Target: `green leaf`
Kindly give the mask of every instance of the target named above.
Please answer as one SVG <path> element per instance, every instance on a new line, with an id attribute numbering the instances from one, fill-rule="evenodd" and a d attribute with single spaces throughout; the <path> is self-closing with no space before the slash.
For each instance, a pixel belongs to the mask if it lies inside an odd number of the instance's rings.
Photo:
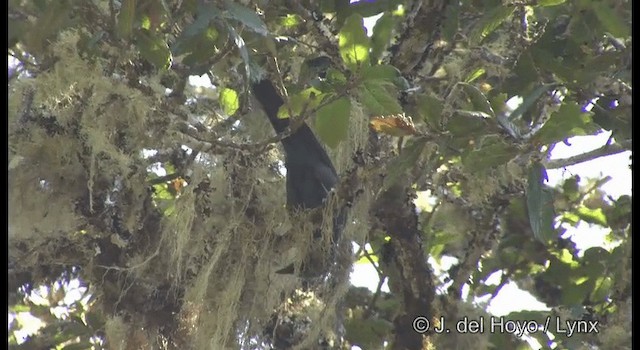
<path id="1" fill-rule="evenodd" d="M 562 289 L 562 293 L 561 302 L 566 305 L 577 305 L 582 304 L 584 300 L 592 289 L 587 286 L 582 284 L 566 283 Z"/>
<path id="2" fill-rule="evenodd" d="M 504 164 L 514 158 L 519 153 L 517 149 L 509 144 L 504 142 L 502 136 L 490 135 L 485 137 L 479 149 L 470 152 L 462 158 L 462 162 L 466 170 L 470 173 L 481 171 Z"/>
<path id="3" fill-rule="evenodd" d="M 596 103 L 592 109 L 593 115 L 593 121 L 604 129 L 613 132 L 616 139 L 631 139 L 631 133 L 632 129 L 631 120 L 632 112 L 627 108 L 623 108 L 619 107 L 612 110 L 609 106 L 616 99 L 612 97 L 602 96 Z"/>
<path id="4" fill-rule="evenodd" d="M 40 319 L 44 320 L 48 320 L 52 317 L 51 310 L 49 304 L 42 305 L 32 304 L 29 311 L 31 315 Z"/>
<path id="5" fill-rule="evenodd" d="M 12 48 L 23 38 L 27 31 L 30 26 L 26 19 L 22 20 L 13 19 L 9 18 L 7 26 L 8 32 L 7 31 L 8 39 L 8 48 Z"/>
<path id="6" fill-rule="evenodd" d="M 533 48 L 526 51 L 521 54 L 513 70 L 513 76 L 507 80 L 507 83 L 504 91 L 525 91 L 529 87 L 539 84 L 539 69 L 532 53 L 532 51 L 541 51 Z"/>
<path id="7" fill-rule="evenodd" d="M 291 118 L 290 112 L 294 116 L 298 116 L 302 114 L 304 110 L 307 110 L 315 108 L 320 104 L 326 95 L 316 88 L 314 87 L 310 87 L 296 94 L 289 96 L 289 97 L 285 105 L 281 106 L 277 114 L 278 118 L 282 119 Z"/>
<path id="8" fill-rule="evenodd" d="M 458 109 L 454 112 L 458 115 L 470 118 L 479 119 L 488 119 L 492 117 L 491 115 L 481 111 L 467 110 Z"/>
<path id="9" fill-rule="evenodd" d="M 53 338 L 53 341 L 58 344 L 67 342 L 72 339 L 77 338 L 80 336 L 86 336 L 90 334 L 88 330 L 83 334 L 76 334 L 75 332 L 71 332 L 65 329 L 61 330 L 57 330 Z M 78 348 L 81 349 L 91 349 L 91 347 L 84 347 L 82 348 Z M 77 344 L 73 342 L 71 346 Z M 68 347 L 64 347 L 65 350 Z"/>
<path id="10" fill-rule="evenodd" d="M 422 95 L 417 98 L 418 109 L 418 113 L 425 122 L 431 127 L 438 130 L 442 129 L 442 120 L 443 102 L 435 96 L 431 95 Z"/>
<path id="11" fill-rule="evenodd" d="M 77 337 L 88 336 L 92 335 L 93 331 L 79 320 L 75 321 L 65 322 L 61 328 L 61 330 L 55 334 L 54 339 L 57 343 L 61 343 Z"/>
<path id="12" fill-rule="evenodd" d="M 219 94 L 219 100 L 222 107 L 225 113 L 230 116 L 234 114 L 238 110 L 239 106 L 239 100 L 237 92 L 235 90 L 228 88 L 222 88 Z"/>
<path id="13" fill-rule="evenodd" d="M 176 212 L 176 208 L 175 201 L 171 201 L 173 202 L 167 202 L 163 203 L 158 207 L 162 210 L 163 216 L 168 217 L 174 216 Z"/>
<path id="14" fill-rule="evenodd" d="M 579 186 L 579 177 L 576 175 L 565 180 L 562 186 L 563 193 L 570 201 L 574 201 L 578 199 L 580 195 Z"/>
<path id="15" fill-rule="evenodd" d="M 387 12 L 378 20 L 373 28 L 373 33 L 371 37 L 371 51 L 370 55 L 372 64 L 376 64 L 382 58 L 382 53 L 386 50 L 389 45 L 391 41 L 392 34 L 393 28 L 395 21 L 391 13 Z"/>
<path id="16" fill-rule="evenodd" d="M 198 56 L 202 53 L 212 53 L 203 57 L 203 62 L 206 57 L 210 57 L 215 51 L 214 45 L 219 33 L 212 27 L 210 28 L 205 28 L 202 33 L 193 36 L 187 35 L 186 36 L 184 30 L 182 35 L 177 38 L 171 50 L 173 55 L 178 56 L 188 52 L 191 52 Z"/>
<path id="17" fill-rule="evenodd" d="M 472 85 L 465 83 L 458 83 L 462 87 L 465 92 L 470 99 L 474 110 L 480 111 L 486 114 L 492 118 L 496 116 L 490 102 L 483 92 L 482 92 L 476 87 Z"/>
<path id="18" fill-rule="evenodd" d="M 368 81 L 365 81 L 357 90 L 360 100 L 370 113 L 376 116 L 387 116 L 402 113 L 402 108 L 397 99 L 394 86 L 381 80 L 372 80 Z"/>
<path id="19" fill-rule="evenodd" d="M 509 313 L 505 318 L 512 320 L 529 320 L 537 322 L 540 324 L 544 324 L 545 321 L 548 316 L 548 311 L 541 311 L 525 310 L 520 311 L 514 311 Z"/>
<path id="20" fill-rule="evenodd" d="M 136 0 L 123 0 L 122 2 L 120 11 L 117 16 L 117 32 L 120 37 L 126 39 L 130 37 L 132 32 L 136 9 Z"/>
<path id="21" fill-rule="evenodd" d="M 384 80 L 392 83 L 400 76 L 400 72 L 396 67 L 389 65 L 374 65 L 372 66 L 363 68 L 361 74 L 363 81 L 378 80 Z"/>
<path id="22" fill-rule="evenodd" d="M 188 65 L 194 69 L 193 74 L 204 74 L 208 70 L 207 66 L 201 64 L 208 61 L 215 55 L 216 51 L 215 45 L 219 35 L 218 31 L 213 27 L 209 27 L 202 33 L 196 36 L 192 37 L 181 36 L 176 42 L 172 50 L 173 55 L 176 56 L 188 53 L 183 60 L 184 64 Z"/>
<path id="23" fill-rule="evenodd" d="M 396 8 L 398 0 L 366 1 L 355 1 L 337 0 L 342 2 L 343 4 L 347 4 L 347 7 L 343 9 L 347 14 L 355 13 L 359 13 L 363 18 L 374 16 L 379 14 L 385 11 Z M 324 2 L 332 2 L 330 1 L 321 1 Z"/>
<path id="24" fill-rule="evenodd" d="M 547 70 L 557 75 L 557 80 L 568 82 L 572 82 L 576 80 L 576 66 L 568 63 L 566 59 L 559 54 L 557 55 L 550 50 L 558 46 L 565 46 L 566 44 L 562 42 L 555 41 L 551 43 L 549 43 L 545 46 L 537 45 L 531 48 L 530 53 L 531 53 L 531 57 L 538 71 L 542 70 L 543 71 Z M 574 57 L 572 55 L 568 57 Z"/>
<path id="25" fill-rule="evenodd" d="M 436 231 L 431 238 L 427 244 L 424 245 L 429 248 L 428 255 L 437 259 L 438 259 L 446 246 L 455 242 L 460 239 L 458 236 L 444 231 Z"/>
<path id="26" fill-rule="evenodd" d="M 534 139 L 541 144 L 549 144 L 561 141 L 576 135 L 587 135 L 594 131 L 590 128 L 591 118 L 590 113 L 582 112 L 581 108 L 576 102 L 567 102 L 562 105 L 558 111 L 552 114 L 550 118 L 540 130 L 535 134 Z"/>
<path id="27" fill-rule="evenodd" d="M 341 56 L 346 65 L 350 70 L 355 71 L 360 67 L 369 65 L 369 39 L 366 34 L 363 24 L 363 18 L 358 14 L 353 14 L 346 19 L 346 20 L 339 33 L 339 48 Z"/>
<path id="28" fill-rule="evenodd" d="M 509 99 L 507 94 L 505 93 L 499 93 L 491 98 L 490 101 L 491 108 L 495 111 L 493 112 L 499 115 L 504 112 L 507 108 L 506 101 Z"/>
<path id="29" fill-rule="evenodd" d="M 402 76 L 400 71 L 395 67 L 391 65 L 375 65 L 368 67 L 364 67 L 361 73 L 361 77 L 363 81 L 370 80 L 374 80 L 383 81 L 391 83 L 396 87 L 393 89 L 393 93 L 396 94 L 396 89 L 401 90 L 406 90 L 410 88 L 408 81 Z"/>
<path id="30" fill-rule="evenodd" d="M 531 227 L 535 237 L 540 241 L 545 244 L 555 238 L 555 233 L 553 229 L 554 210 L 552 193 L 543 182 L 547 179 L 546 169 L 539 163 L 534 163 L 530 169 L 528 177 L 528 185 L 526 194 L 528 214 Z"/>
<path id="31" fill-rule="evenodd" d="M 316 120 L 315 124 L 318 135 L 329 147 L 335 148 L 339 143 L 347 138 L 348 132 L 349 119 L 351 111 L 351 103 L 349 99 L 345 97 L 339 99 L 320 108 L 316 113 Z"/>
<path id="32" fill-rule="evenodd" d="M 420 157 L 424 149 L 427 142 L 426 138 L 414 138 L 412 143 L 405 147 L 400 155 L 392 160 L 387 168 L 388 172 L 384 180 L 382 188 L 384 190 L 388 189 L 400 180 L 407 170 L 414 166 Z"/>
<path id="33" fill-rule="evenodd" d="M 513 336 L 511 333 L 503 332 L 490 332 L 489 335 L 488 340 L 494 349 L 504 349 L 525 350 L 529 350 L 532 348 L 525 341 Z M 542 336 L 546 337 L 545 333 L 536 332 L 530 336 L 534 338 L 537 336 L 541 337 Z M 537 340 L 542 344 L 546 344 L 551 342 L 548 338 L 544 340 Z"/>
<path id="34" fill-rule="evenodd" d="M 591 1 L 589 2 L 593 12 L 606 30 L 616 37 L 620 38 L 627 37 L 630 35 L 629 31 L 631 27 L 631 23 L 626 22 L 624 18 L 622 18 L 616 13 L 614 9 L 610 7 L 609 3 L 604 1 Z"/>
<path id="35" fill-rule="evenodd" d="M 150 17 L 146 14 L 143 14 L 141 19 L 140 20 L 140 27 L 143 29 L 150 30 L 151 28 L 151 21 Z"/>
<path id="36" fill-rule="evenodd" d="M 95 347 L 90 341 L 86 340 L 80 342 L 66 345 L 61 349 L 64 350 L 79 350 L 94 349 Z"/>
<path id="37" fill-rule="evenodd" d="M 225 6 L 227 11 L 228 12 L 224 13 L 225 17 L 237 20 L 258 34 L 266 36 L 269 32 L 265 24 L 255 11 L 248 8 L 244 6 L 238 4 L 230 0 L 225 0 Z"/>
<path id="38" fill-rule="evenodd" d="M 611 277 L 607 276 L 601 276 L 596 279 L 594 288 L 592 292 L 590 297 L 591 301 L 596 303 L 605 301 L 610 294 L 611 290 L 613 286 L 613 281 Z"/>
<path id="39" fill-rule="evenodd" d="M 501 25 L 502 23 L 512 15 L 515 10 L 515 6 L 509 6 L 499 5 L 485 13 L 476 26 L 470 37 L 471 46 L 475 46 L 481 43 L 484 38 L 485 38 Z"/>
<path id="40" fill-rule="evenodd" d="M 302 21 L 301 17 L 295 14 L 288 14 L 285 16 L 281 17 L 279 21 L 280 25 L 281 25 L 286 28 L 291 28 L 296 26 L 303 22 Z"/>
<path id="41" fill-rule="evenodd" d="M 579 216 L 573 213 L 569 212 L 564 212 L 561 217 L 562 221 L 570 224 L 574 226 L 575 226 L 579 223 L 580 219 Z"/>
<path id="42" fill-rule="evenodd" d="M 609 264 L 609 260 L 611 256 L 611 253 L 605 249 L 601 247 L 591 247 L 584 251 L 582 260 L 583 260 L 585 264 L 591 266 L 595 264 Z"/>
<path id="43" fill-rule="evenodd" d="M 470 83 L 477 79 L 486 73 L 486 71 L 484 68 L 480 67 L 481 68 L 478 68 L 469 74 L 465 80 L 466 83 Z"/>
<path id="44" fill-rule="evenodd" d="M 575 261 L 573 256 L 569 250 L 565 248 L 565 249 L 550 251 L 550 253 L 553 257 L 550 261 L 548 267 L 545 272 L 548 276 L 550 282 L 555 282 L 562 281 L 561 285 L 564 285 L 571 275 L 574 268 L 579 267 L 579 262 Z"/>
<path id="45" fill-rule="evenodd" d="M 488 126 L 487 122 L 482 112 L 463 111 L 456 111 L 449 119 L 446 125 L 446 130 L 455 136 L 464 136 L 466 137 L 481 134 L 486 134 L 486 130 Z"/>
<path id="46" fill-rule="evenodd" d="M 220 13 L 219 9 L 214 4 L 208 3 L 199 3 L 198 8 L 198 17 L 190 24 L 186 26 L 180 35 L 176 40 L 172 48 L 173 55 L 179 55 L 187 51 L 187 46 L 190 48 L 200 48 L 202 49 L 196 51 L 210 51 L 206 49 L 206 45 L 210 45 L 213 49 L 213 44 L 200 43 L 199 41 L 191 40 L 194 37 L 202 35 L 204 37 L 211 38 L 213 33 L 214 33 L 213 41 L 218 35 L 216 28 L 210 28 L 209 25 L 212 19 L 218 17 Z M 205 47 L 201 47 L 204 44 Z"/>
<path id="47" fill-rule="evenodd" d="M 567 0 L 539 0 L 538 2 L 537 0 L 537 5 L 542 7 L 553 6 L 559 5 L 565 2 Z"/>
<path id="48" fill-rule="evenodd" d="M 613 229 L 623 231 L 626 226 L 630 223 L 631 213 L 631 197 L 627 195 L 623 195 L 615 201 L 615 205 L 607 209 L 605 212 L 609 226 Z"/>
<path id="49" fill-rule="evenodd" d="M 576 69 L 575 80 L 576 78 L 576 84 L 590 84 L 600 76 L 603 74 L 610 74 L 609 72 L 617 71 L 617 65 L 623 60 L 624 52 L 605 52 L 592 58 L 586 57 L 581 62 L 580 69 Z"/>
<path id="50" fill-rule="evenodd" d="M 356 261 L 356 264 L 371 264 L 371 261 L 378 263 L 379 259 L 378 255 L 373 252 L 373 250 L 369 249 L 365 251 L 368 255 L 368 258 L 363 252 L 360 258 Z"/>
<path id="51" fill-rule="evenodd" d="M 212 19 L 220 16 L 220 11 L 214 4 L 208 3 L 203 3 L 198 5 L 198 17 L 190 24 L 186 26 L 182 33 L 183 35 L 190 36 L 194 36 L 201 33 L 207 29 Z"/>
<path id="52" fill-rule="evenodd" d="M 390 333 L 393 328 L 393 324 L 381 317 L 373 317 L 365 319 L 358 317 L 348 319 L 344 327 L 346 332 L 345 336 L 351 344 L 357 345 L 365 349 L 372 349 L 378 347 L 385 339 L 385 335 Z"/>
<path id="53" fill-rule="evenodd" d="M 588 208 L 584 206 L 582 206 L 577 209 L 577 215 L 584 221 L 588 223 L 595 224 L 605 227 L 608 227 L 606 217 L 603 212 L 602 208 L 592 209 Z"/>
<path id="54" fill-rule="evenodd" d="M 85 318 L 87 322 L 87 326 L 91 328 L 94 332 L 99 330 L 104 327 L 106 321 L 105 320 L 103 316 L 97 311 L 87 311 L 85 314 Z"/>
<path id="55" fill-rule="evenodd" d="M 459 21 L 460 3 L 457 1 L 451 1 L 447 6 L 444 14 L 442 34 L 444 39 L 445 40 L 450 42 L 454 40 L 459 28 Z"/>
<path id="56" fill-rule="evenodd" d="M 153 193 L 152 198 L 155 200 L 171 200 L 175 199 L 175 196 L 168 191 L 168 186 L 165 182 L 161 184 L 157 184 L 153 185 Z"/>
<path id="57" fill-rule="evenodd" d="M 10 305 L 9 307 L 9 311 L 13 313 L 28 312 L 31 310 L 30 306 L 22 304 L 16 304 L 14 305 Z"/>
<path id="58" fill-rule="evenodd" d="M 250 78 L 250 64 L 249 53 L 246 45 L 244 40 L 237 32 L 234 27 L 227 23 L 227 28 L 231 36 L 234 40 L 235 45 L 239 49 L 240 55 L 244 63 L 245 72 L 245 77 L 248 81 Z"/>
<path id="59" fill-rule="evenodd" d="M 333 91 L 338 91 L 344 89 L 347 83 L 347 79 L 343 73 L 333 68 L 328 68 L 326 75 L 326 82 L 332 87 Z"/>
<path id="60" fill-rule="evenodd" d="M 169 67 L 171 59 L 171 53 L 164 39 L 157 35 L 151 33 L 145 30 L 142 30 L 137 34 L 138 46 L 141 56 L 159 69 L 166 69 Z"/>
<path id="61" fill-rule="evenodd" d="M 509 115 L 508 119 L 511 121 L 517 120 L 533 106 L 544 93 L 558 86 L 558 84 L 544 84 L 537 88 L 524 98 L 522 103 Z"/>

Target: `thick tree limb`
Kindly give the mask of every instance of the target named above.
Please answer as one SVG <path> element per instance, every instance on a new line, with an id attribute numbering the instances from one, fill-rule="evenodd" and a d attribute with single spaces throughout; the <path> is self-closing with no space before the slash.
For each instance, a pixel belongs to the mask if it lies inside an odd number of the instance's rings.
<path id="1" fill-rule="evenodd" d="M 626 140 L 619 143 L 605 145 L 597 149 L 574 156 L 561 159 L 549 160 L 543 163 L 547 169 L 557 169 L 581 163 L 602 157 L 617 154 L 629 150 L 631 146 L 631 140 Z"/>
<path id="2" fill-rule="evenodd" d="M 397 40 L 397 43 L 390 49 L 392 56 L 389 62 L 402 72 L 403 76 L 415 76 L 418 71 L 423 68 L 425 62 L 436 50 L 432 50 L 434 42 L 440 37 L 441 23 L 446 6 L 449 2 L 438 0 L 432 0 L 423 2 L 415 2 L 408 16 L 407 26 L 404 31 Z M 432 62 L 436 67 L 438 62 Z"/>
<path id="3" fill-rule="evenodd" d="M 423 249 L 416 211 L 412 196 L 401 186 L 394 186 L 383 194 L 374 205 L 374 213 L 391 237 L 391 244 L 388 256 L 384 258 L 393 269 L 398 271 L 397 275 L 390 278 L 389 284 L 398 286 L 398 293 L 403 297 L 404 311 L 394 319 L 395 337 L 392 349 L 422 349 L 430 334 L 419 334 L 412 329 L 412 322 L 418 317 L 425 317 L 432 318 L 434 313 L 432 304 L 435 296 L 435 289 L 433 283 L 433 276 Z M 395 277 L 396 281 L 390 280 Z"/>

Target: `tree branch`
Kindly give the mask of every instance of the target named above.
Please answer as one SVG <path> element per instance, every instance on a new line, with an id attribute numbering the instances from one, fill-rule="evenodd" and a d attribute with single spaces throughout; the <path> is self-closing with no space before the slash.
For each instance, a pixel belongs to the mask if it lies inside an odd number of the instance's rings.
<path id="1" fill-rule="evenodd" d="M 418 219 L 412 190 L 400 184 L 396 184 L 381 195 L 372 206 L 373 214 L 382 224 L 386 232 L 391 236 L 388 263 L 397 274 L 389 278 L 389 287 L 393 293 L 398 293 L 403 299 L 403 310 L 393 320 L 395 336 L 392 349 L 414 350 L 423 349 L 423 345 L 432 334 L 420 334 L 412 330 L 412 323 L 417 316 L 424 316 L 430 319 L 434 317 L 433 301 L 435 296 L 434 278 L 422 245 L 421 232 L 418 226 Z M 395 291 L 393 285 L 401 290 Z"/>
<path id="2" fill-rule="evenodd" d="M 259 142 L 241 143 L 236 143 L 229 141 L 219 140 L 218 136 L 205 131 L 201 132 L 194 130 L 190 128 L 191 124 L 185 123 L 177 123 L 177 130 L 182 133 L 198 141 L 209 144 L 209 148 L 205 148 L 201 151 L 206 152 L 215 148 L 244 150 L 256 153 L 261 153 L 268 149 L 269 147 L 285 138 L 290 136 L 312 116 L 321 108 L 332 103 L 341 98 L 347 96 L 346 90 L 324 99 L 319 105 L 302 111 L 302 115 L 297 118 L 291 120 L 291 124 L 282 132 L 275 135 L 265 140 Z"/>
<path id="3" fill-rule="evenodd" d="M 626 140 L 618 143 L 605 145 L 597 149 L 574 156 L 566 158 L 545 161 L 544 164 L 547 169 L 556 169 L 565 167 L 588 161 L 602 157 L 617 154 L 629 150 L 631 146 L 631 140 Z"/>

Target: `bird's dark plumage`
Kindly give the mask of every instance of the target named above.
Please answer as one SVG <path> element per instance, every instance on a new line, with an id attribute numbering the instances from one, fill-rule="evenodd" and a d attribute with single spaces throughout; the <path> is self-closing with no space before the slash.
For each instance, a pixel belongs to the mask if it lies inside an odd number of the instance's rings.
<path id="1" fill-rule="evenodd" d="M 292 208 L 312 209 L 320 207 L 331 189 L 336 185 L 338 178 L 336 171 L 328 155 L 307 124 L 303 123 L 292 135 L 283 139 L 282 143 L 285 153 L 285 166 L 287 170 L 287 204 Z M 271 82 L 267 80 L 263 80 L 253 86 L 254 94 L 263 107 L 272 125 L 277 133 L 283 132 L 289 125 L 290 119 L 279 119 L 277 115 L 278 109 L 285 103 Z"/>
<path id="2" fill-rule="evenodd" d="M 321 208 L 331 189 L 335 187 L 338 181 L 338 175 L 330 159 L 325 150 L 306 123 L 303 123 L 289 136 L 281 140 L 285 154 L 287 205 L 292 210 Z M 253 92 L 256 98 L 260 102 L 276 132 L 281 134 L 289 125 L 290 119 L 279 119 L 277 115 L 279 108 L 285 103 L 270 80 L 262 80 L 252 85 Z M 333 235 L 334 243 L 338 241 L 345 223 L 346 216 L 342 212 L 333 219 Z M 280 271 L 284 273 L 293 273 L 291 266 Z M 320 229 L 318 227 L 314 235 L 319 236 Z M 335 246 L 331 249 L 332 260 Z"/>

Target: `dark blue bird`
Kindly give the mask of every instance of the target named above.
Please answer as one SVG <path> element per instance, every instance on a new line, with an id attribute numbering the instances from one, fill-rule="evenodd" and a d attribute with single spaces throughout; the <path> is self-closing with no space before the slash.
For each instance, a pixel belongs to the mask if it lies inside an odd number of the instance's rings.
<path id="1" fill-rule="evenodd" d="M 288 208 L 294 211 L 321 208 L 330 192 L 338 182 L 338 175 L 330 159 L 325 150 L 306 123 L 302 123 L 291 135 L 281 140 L 285 155 L 287 204 Z M 260 102 L 276 132 L 281 133 L 289 126 L 290 122 L 289 118 L 281 119 L 277 117 L 278 110 L 285 103 L 271 81 L 264 79 L 252 85 L 254 96 Z M 333 244 L 330 253 L 330 260 L 334 260 L 335 246 L 340 238 L 345 222 L 346 216 L 341 210 L 339 214 L 335 215 L 333 222 Z M 277 272 L 281 273 L 294 273 L 293 264 Z M 314 230 L 314 238 L 319 239 L 321 235 L 320 228 Z M 305 273 L 305 264 L 303 260 L 301 274 Z"/>

